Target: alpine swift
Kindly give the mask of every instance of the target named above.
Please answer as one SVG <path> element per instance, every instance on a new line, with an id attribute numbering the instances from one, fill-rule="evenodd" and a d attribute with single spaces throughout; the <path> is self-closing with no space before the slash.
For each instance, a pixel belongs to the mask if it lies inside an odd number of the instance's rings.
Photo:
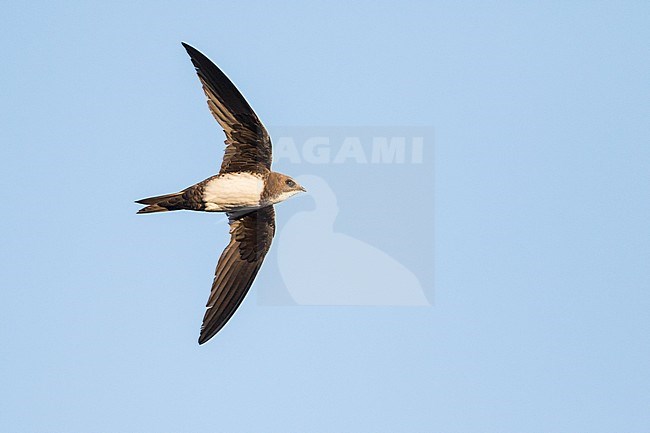
<path id="1" fill-rule="evenodd" d="M 142 199 L 135 202 L 146 206 L 139 210 L 138 214 L 183 210 L 226 213 L 230 227 L 230 241 L 219 258 L 198 341 L 202 345 L 213 337 L 228 321 L 241 303 L 252 284 L 270 247 L 275 231 L 275 220 L 274 205 L 306 190 L 289 176 L 271 171 L 272 153 L 271 139 L 261 121 L 235 86 L 218 67 L 200 52 L 186 43 L 182 43 L 190 57 L 205 93 L 210 111 L 226 135 L 224 156 L 219 173 L 176 193 Z"/>

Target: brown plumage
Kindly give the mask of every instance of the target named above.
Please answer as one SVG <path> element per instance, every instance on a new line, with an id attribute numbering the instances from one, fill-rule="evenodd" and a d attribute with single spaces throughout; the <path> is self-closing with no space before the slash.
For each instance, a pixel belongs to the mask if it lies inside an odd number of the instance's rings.
<path id="1" fill-rule="evenodd" d="M 137 213 L 156 213 L 183 209 L 199 211 L 226 211 L 229 219 L 231 240 L 219 258 L 201 329 L 199 344 L 203 344 L 211 338 L 227 323 L 243 300 L 254 280 L 270 247 L 275 231 L 275 214 L 273 205 L 305 189 L 288 176 L 271 171 L 272 147 L 268 133 L 248 103 L 228 78 L 206 56 L 183 42 L 205 91 L 210 111 L 223 129 L 226 136 L 226 147 L 219 174 L 176 193 L 150 197 L 136 202 L 146 206 Z M 257 191 L 257 182 L 263 182 L 263 187 Z M 223 203 L 230 199 L 239 201 Z"/>
<path id="2" fill-rule="evenodd" d="M 210 339 L 221 329 L 234 313 L 243 300 L 262 264 L 264 258 L 270 247 L 275 231 L 275 215 L 273 206 L 268 206 L 229 222 L 231 238 L 230 242 L 222 254 L 217 265 L 210 295 L 206 305 L 207 309 L 203 319 L 199 343 L 202 344 Z"/>
<path id="3" fill-rule="evenodd" d="M 220 173 L 237 172 L 259 172 L 263 173 L 271 169 L 272 155 L 272 147 L 270 138 L 265 128 L 245 99 L 223 72 L 219 69 L 205 56 L 197 50 L 186 43 L 182 43 L 190 56 L 204 90 L 211 113 L 223 129 L 226 136 L 226 147 Z"/>

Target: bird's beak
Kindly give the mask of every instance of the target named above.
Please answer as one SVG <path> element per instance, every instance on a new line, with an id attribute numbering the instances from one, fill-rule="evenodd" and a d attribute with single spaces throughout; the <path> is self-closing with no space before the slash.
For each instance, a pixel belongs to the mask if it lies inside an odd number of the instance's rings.
<path id="1" fill-rule="evenodd" d="M 302 186 L 300 186 L 300 190 L 303 192 L 307 192 L 307 190 Z"/>

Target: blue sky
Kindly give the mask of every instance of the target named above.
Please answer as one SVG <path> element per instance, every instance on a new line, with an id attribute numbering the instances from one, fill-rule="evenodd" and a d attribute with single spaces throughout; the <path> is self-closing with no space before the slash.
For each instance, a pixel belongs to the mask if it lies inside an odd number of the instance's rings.
<path id="1" fill-rule="evenodd" d="M 0 430 L 11 432 L 340 432 L 549 433 L 647 432 L 650 428 L 650 271 L 650 159 L 649 10 L 646 2 L 355 3 L 129 2 L 4 2 L 0 25 L 4 45 L 0 75 L 0 146 L 3 214 L 0 277 Z M 319 210 L 317 197 L 299 197 L 278 206 L 279 235 L 247 299 L 225 329 L 203 347 L 195 343 L 215 264 L 228 237 L 223 216 L 190 212 L 136 217 L 134 199 L 176 191 L 217 172 L 224 138 L 208 112 L 200 86 L 180 41 L 187 41 L 208 55 L 232 78 L 274 136 L 333 136 L 335 152 L 347 136 L 358 137 L 365 152 L 373 136 L 426 137 L 422 164 L 364 164 L 355 159 L 317 164 L 278 158 L 275 169 L 312 179 L 317 191 L 332 191 L 337 211 L 326 238 L 363 253 L 338 256 L 333 246 L 317 262 L 327 275 L 293 263 L 312 250 L 304 218 Z M 381 291 L 414 277 L 429 306 L 398 306 L 394 296 L 385 302 L 341 302 L 341 298 L 318 300 L 315 283 L 333 275 L 354 291 L 370 281 Z"/>

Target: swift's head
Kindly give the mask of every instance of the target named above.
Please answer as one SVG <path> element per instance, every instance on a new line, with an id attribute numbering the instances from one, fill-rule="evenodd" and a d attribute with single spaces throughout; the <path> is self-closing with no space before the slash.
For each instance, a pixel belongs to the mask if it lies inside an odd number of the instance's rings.
<path id="1" fill-rule="evenodd" d="M 273 204 L 281 202 L 301 192 L 306 192 L 306 189 L 289 176 L 276 172 L 271 172 L 266 181 L 265 188 L 262 194 L 262 199 L 269 204 Z"/>

